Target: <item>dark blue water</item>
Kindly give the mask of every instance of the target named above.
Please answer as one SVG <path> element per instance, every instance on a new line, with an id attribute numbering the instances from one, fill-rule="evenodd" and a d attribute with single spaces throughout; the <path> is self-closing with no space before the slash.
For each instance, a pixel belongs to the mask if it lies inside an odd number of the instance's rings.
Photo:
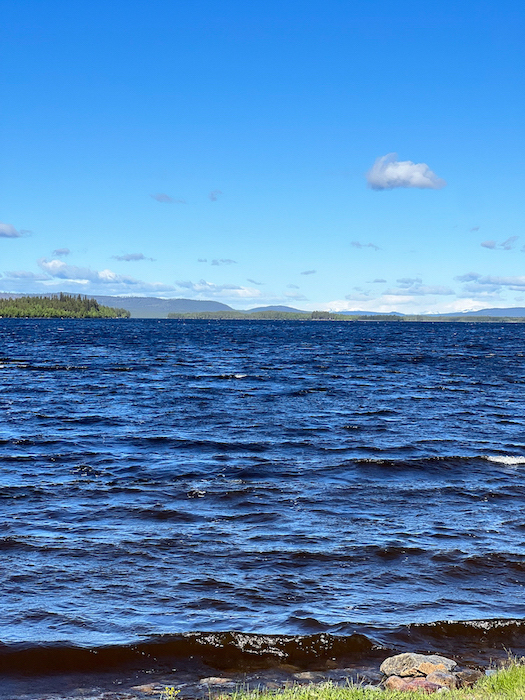
<path id="1" fill-rule="evenodd" d="M 324 631 L 347 636 L 359 630 L 373 640 L 387 630 L 432 629 L 435 621 L 525 619 L 525 326 L 509 324 L 234 322 L 25 320 L 1 319 L 0 324 L 0 586 L 2 605 L 0 639 L 4 644 L 60 641 L 72 645 L 125 645 L 157 635 L 236 630 L 261 634 L 313 635 Z"/>

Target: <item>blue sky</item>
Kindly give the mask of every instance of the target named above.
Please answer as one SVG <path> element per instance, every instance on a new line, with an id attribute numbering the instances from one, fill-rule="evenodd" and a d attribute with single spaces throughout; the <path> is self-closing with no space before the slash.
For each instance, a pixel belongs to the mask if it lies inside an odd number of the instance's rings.
<path id="1" fill-rule="evenodd" d="M 238 309 L 281 303 L 307 309 L 438 312 L 499 306 L 525 306 L 524 148 L 525 100 L 525 5 L 521 2 L 341 0 L 220 0 L 126 2 L 1 0 L 0 61 L 3 103 L 0 131 L 0 292 L 148 295 L 220 300 Z"/>

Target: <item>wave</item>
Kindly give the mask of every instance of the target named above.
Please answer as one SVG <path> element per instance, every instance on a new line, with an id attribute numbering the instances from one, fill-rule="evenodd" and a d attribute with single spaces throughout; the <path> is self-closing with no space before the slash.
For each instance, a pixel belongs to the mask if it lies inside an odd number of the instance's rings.
<path id="1" fill-rule="evenodd" d="M 245 671 L 273 667 L 283 664 L 290 664 L 303 669 L 323 668 L 329 660 L 342 666 L 359 661 L 384 658 L 391 654 L 406 651 L 439 652 L 451 655 L 460 660 L 463 655 L 481 654 L 485 657 L 504 652 L 522 653 L 525 649 L 525 620 L 511 619 L 488 619 L 468 621 L 440 621 L 432 623 L 416 623 L 394 628 L 376 628 L 348 623 L 339 626 L 340 633 L 321 633 L 306 635 L 285 635 L 244 633 L 235 631 L 202 633 L 194 632 L 171 636 L 154 637 L 138 643 L 90 648 L 64 644 L 0 644 L 0 673 L 7 675 L 38 675 L 61 672 L 98 672 L 113 669 L 135 668 L 160 670 L 197 662 L 222 671 Z"/>
<path id="2" fill-rule="evenodd" d="M 485 456 L 484 458 L 488 461 L 505 465 L 512 466 L 516 465 L 525 464 L 525 456 L 510 456 L 505 455 L 501 456 Z"/>

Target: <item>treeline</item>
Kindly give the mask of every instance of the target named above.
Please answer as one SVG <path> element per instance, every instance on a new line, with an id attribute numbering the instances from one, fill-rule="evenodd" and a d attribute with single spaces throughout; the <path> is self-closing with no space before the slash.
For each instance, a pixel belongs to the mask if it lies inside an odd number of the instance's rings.
<path id="1" fill-rule="evenodd" d="M 360 322 L 391 322 L 395 323 L 416 322 L 433 322 L 492 323 L 525 323 L 525 317 L 460 316 L 407 315 L 403 316 L 392 314 L 354 315 L 347 315 L 323 311 L 303 312 L 259 311 L 254 313 L 232 310 L 230 311 L 171 313 L 167 314 L 169 319 L 189 320 L 240 320 L 244 321 L 265 320 L 277 321 L 286 320 L 311 321 Z"/>
<path id="2" fill-rule="evenodd" d="M 45 296 L 27 296 L 16 298 L 0 299 L 0 317 L 23 318 L 128 318 L 131 314 L 123 308 L 113 308 L 101 305 L 93 298 L 89 298 L 85 296 L 61 293 L 57 295 Z"/>

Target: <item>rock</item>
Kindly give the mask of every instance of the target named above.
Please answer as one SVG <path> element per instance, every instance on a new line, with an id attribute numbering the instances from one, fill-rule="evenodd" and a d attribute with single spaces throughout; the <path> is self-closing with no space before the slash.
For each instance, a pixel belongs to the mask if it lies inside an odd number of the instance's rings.
<path id="1" fill-rule="evenodd" d="M 199 683 L 201 685 L 211 685 L 230 686 L 234 686 L 235 682 L 228 678 L 218 677 L 208 677 L 200 680 Z"/>
<path id="2" fill-rule="evenodd" d="M 305 671 L 307 672 L 293 673 L 294 678 L 299 681 L 314 682 L 320 682 L 326 679 L 325 675 L 320 672 L 315 672 Z"/>
<path id="3" fill-rule="evenodd" d="M 453 660 L 437 655 L 427 655 L 411 653 L 403 653 L 387 658 L 381 665 L 380 669 L 383 674 L 387 676 L 395 675 L 403 677 L 410 676 L 426 675 L 420 669 L 421 664 L 429 664 L 433 666 L 443 665 L 446 671 L 450 671 L 458 665 Z M 428 665 L 423 668 L 430 668 Z"/>
<path id="4" fill-rule="evenodd" d="M 455 688 L 457 684 L 457 679 L 455 674 L 440 670 L 431 672 L 427 675 L 426 680 L 430 682 L 435 683 L 441 686 L 451 688 Z"/>
<path id="5" fill-rule="evenodd" d="M 395 675 L 390 675 L 384 683 L 384 687 L 388 690 L 396 691 L 401 692 L 407 690 L 408 682 L 404 679 L 400 677 Z"/>
<path id="6" fill-rule="evenodd" d="M 474 685 L 484 675 L 481 671 L 474 669 L 466 669 L 455 673 L 457 684 L 461 687 L 470 687 Z"/>
<path id="7" fill-rule="evenodd" d="M 281 664 L 277 666 L 277 670 L 283 671 L 287 673 L 295 673 L 300 671 L 300 667 L 290 664 Z"/>
<path id="8" fill-rule="evenodd" d="M 423 673 L 424 675 L 428 675 L 436 671 L 447 671 L 446 666 L 442 663 L 437 664 L 429 662 L 430 661 L 426 661 L 421 663 L 418 667 L 419 671 Z"/>
<path id="9" fill-rule="evenodd" d="M 433 683 L 424 678 L 414 678 L 407 682 L 405 690 L 413 692 L 421 692 L 429 694 L 434 693 L 441 690 L 442 686 L 436 683 Z"/>

